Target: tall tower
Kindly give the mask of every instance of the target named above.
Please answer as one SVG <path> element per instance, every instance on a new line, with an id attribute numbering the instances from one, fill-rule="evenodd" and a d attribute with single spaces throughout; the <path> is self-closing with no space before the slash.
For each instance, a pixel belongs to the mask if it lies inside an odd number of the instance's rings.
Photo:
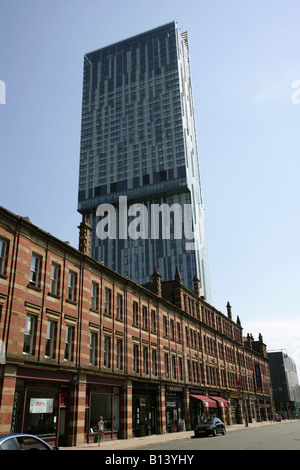
<path id="1" fill-rule="evenodd" d="M 206 249 L 203 207 L 191 80 L 190 62 L 187 33 L 181 34 L 176 22 L 171 23 L 87 54 L 84 58 L 84 69 L 78 211 L 89 220 L 92 227 L 91 256 L 140 284 L 147 283 L 156 267 L 164 281 L 174 279 L 175 269 L 179 268 L 183 284 L 193 290 L 193 278 L 196 274 L 200 282 L 200 293 L 210 303 L 210 284 Z M 107 215 L 104 204 L 114 205 L 113 217 L 105 219 Z M 99 228 L 106 219 L 107 238 Z M 130 222 L 135 219 L 135 235 L 130 234 Z M 137 226 L 142 217 L 149 217 L 139 225 L 140 235 Z M 153 208 L 160 209 L 155 219 Z"/>

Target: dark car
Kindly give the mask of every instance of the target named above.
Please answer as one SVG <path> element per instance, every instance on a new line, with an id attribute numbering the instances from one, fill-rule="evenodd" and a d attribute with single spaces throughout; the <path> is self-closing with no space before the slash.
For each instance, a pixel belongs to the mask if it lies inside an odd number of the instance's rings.
<path id="1" fill-rule="evenodd" d="M 212 435 L 215 436 L 218 434 L 222 434 L 225 435 L 226 431 L 224 423 L 218 418 L 209 418 L 204 422 L 200 424 L 197 425 L 194 430 L 195 436 L 195 437 L 206 436 Z"/>
<path id="2" fill-rule="evenodd" d="M 56 450 L 56 449 L 40 438 L 36 436 L 28 434 L 23 434 L 8 434 L 0 436 L 0 450 Z"/>

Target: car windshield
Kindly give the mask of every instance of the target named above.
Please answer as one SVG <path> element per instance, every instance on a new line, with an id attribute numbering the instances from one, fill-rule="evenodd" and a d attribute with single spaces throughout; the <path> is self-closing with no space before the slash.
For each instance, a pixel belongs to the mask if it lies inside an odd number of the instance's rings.
<path id="1" fill-rule="evenodd" d="M 215 419 L 213 418 L 209 418 L 206 422 L 206 424 L 214 424 L 215 423 Z"/>

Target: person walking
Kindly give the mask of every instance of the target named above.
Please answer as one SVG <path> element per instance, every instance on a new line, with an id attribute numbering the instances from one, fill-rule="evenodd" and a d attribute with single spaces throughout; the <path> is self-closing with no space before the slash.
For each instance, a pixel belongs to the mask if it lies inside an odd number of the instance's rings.
<path id="1" fill-rule="evenodd" d="M 104 438 L 104 425 L 103 418 L 101 415 L 98 422 L 98 446 L 101 446 L 101 442 L 103 442 Z"/>

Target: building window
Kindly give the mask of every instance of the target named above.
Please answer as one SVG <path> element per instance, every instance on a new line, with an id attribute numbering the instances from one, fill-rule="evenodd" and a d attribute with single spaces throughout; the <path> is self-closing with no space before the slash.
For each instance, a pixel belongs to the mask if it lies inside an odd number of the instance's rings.
<path id="1" fill-rule="evenodd" d="M 168 336 L 167 318 L 167 317 L 164 316 L 163 319 L 163 336 L 166 337 Z"/>
<path id="2" fill-rule="evenodd" d="M 123 300 L 122 295 L 118 294 L 117 295 L 117 303 L 116 314 L 116 318 L 119 320 L 121 320 L 123 316 L 122 307 Z"/>
<path id="3" fill-rule="evenodd" d="M 98 305 L 99 307 L 98 300 L 98 295 L 99 287 L 97 283 L 92 282 L 91 293 L 91 309 L 96 310 L 98 310 Z"/>
<path id="4" fill-rule="evenodd" d="M 151 333 L 156 333 L 156 314 L 155 310 L 151 310 Z"/>
<path id="5" fill-rule="evenodd" d="M 33 354 L 34 344 L 35 324 L 35 317 L 31 315 L 26 315 L 25 329 L 24 338 L 23 353 L 26 354 L 32 355 Z"/>
<path id="6" fill-rule="evenodd" d="M 104 340 L 104 361 L 103 363 L 104 367 L 109 368 L 110 366 L 111 348 L 111 338 L 109 337 L 105 337 Z"/>
<path id="7" fill-rule="evenodd" d="M 182 340 L 181 337 L 181 325 L 178 321 L 177 323 L 177 340 L 180 344 Z"/>
<path id="8" fill-rule="evenodd" d="M 5 273 L 5 265 L 7 250 L 7 243 L 3 240 L 0 239 L 0 274 L 4 275 Z"/>
<path id="9" fill-rule="evenodd" d="M 175 338 L 174 324 L 174 320 L 172 318 L 170 321 L 170 338 L 173 342 Z"/>
<path id="10" fill-rule="evenodd" d="M 64 360 L 68 361 L 72 361 L 73 359 L 73 347 L 74 331 L 74 327 L 70 326 L 67 325 L 66 328 L 65 339 L 65 343 Z"/>
<path id="11" fill-rule="evenodd" d="M 76 300 L 76 285 L 77 277 L 76 273 L 72 272 L 69 272 L 68 283 L 68 300 L 75 302 Z"/>
<path id="12" fill-rule="evenodd" d="M 153 349 L 152 352 L 152 373 L 155 377 L 157 374 L 157 353 L 155 349 Z"/>
<path id="13" fill-rule="evenodd" d="M 56 322 L 52 321 L 48 321 L 47 324 L 46 340 L 45 357 L 50 358 L 54 358 L 55 350 L 56 329 Z"/>
<path id="14" fill-rule="evenodd" d="M 105 289 L 105 304 L 104 311 L 105 315 L 111 316 L 111 291 L 109 289 Z"/>
<path id="15" fill-rule="evenodd" d="M 123 369 L 123 341 L 121 340 L 117 340 L 117 348 L 116 365 L 116 369 L 121 370 Z"/>
<path id="16" fill-rule="evenodd" d="M 138 345 L 134 345 L 133 348 L 133 369 L 136 374 L 139 370 L 139 347 Z"/>
<path id="17" fill-rule="evenodd" d="M 91 332 L 90 333 L 90 356 L 89 361 L 90 365 L 96 365 L 96 356 L 97 338 L 97 333 Z"/>
<path id="18" fill-rule="evenodd" d="M 177 378 L 176 361 L 176 360 L 175 356 L 172 356 L 171 360 L 172 362 L 172 378 L 175 379 Z"/>
<path id="19" fill-rule="evenodd" d="M 144 374 L 148 374 L 148 348 L 144 347 L 143 350 L 143 372 Z"/>
<path id="20" fill-rule="evenodd" d="M 138 326 L 138 304 L 135 302 L 133 302 L 133 324 L 134 326 Z"/>
<path id="21" fill-rule="evenodd" d="M 179 357 L 178 360 L 178 366 L 179 380 L 183 380 L 183 364 L 182 357 Z"/>
<path id="22" fill-rule="evenodd" d="M 54 263 L 53 262 L 51 266 L 50 285 L 50 293 L 54 295 L 58 295 L 59 293 L 59 280 L 60 270 L 60 266 Z"/>
<path id="23" fill-rule="evenodd" d="M 166 375 L 164 376 L 169 377 L 169 356 L 166 352 L 164 355 L 165 374 Z"/>
<path id="24" fill-rule="evenodd" d="M 31 262 L 30 275 L 30 279 L 29 284 L 36 287 L 39 287 L 40 281 L 40 277 L 41 261 L 40 257 L 36 256 L 37 255 L 32 255 Z"/>
<path id="25" fill-rule="evenodd" d="M 147 330 L 148 325 L 146 324 L 148 323 L 147 320 L 147 307 L 143 306 L 142 309 L 142 328 L 145 330 Z"/>

